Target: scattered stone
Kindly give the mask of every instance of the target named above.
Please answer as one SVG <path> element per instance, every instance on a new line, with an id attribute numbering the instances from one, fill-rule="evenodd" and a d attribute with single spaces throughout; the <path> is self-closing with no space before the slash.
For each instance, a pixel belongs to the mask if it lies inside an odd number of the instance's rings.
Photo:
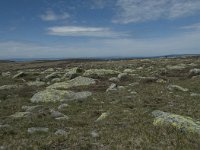
<path id="1" fill-rule="evenodd" d="M 167 69 L 172 70 L 182 70 L 186 68 L 188 66 L 185 64 L 178 64 L 180 65 L 175 65 L 173 66 L 169 65 L 168 64 Z"/>
<path id="2" fill-rule="evenodd" d="M 156 110 L 152 112 L 152 114 L 155 118 L 153 124 L 156 126 L 162 126 L 166 125 L 174 127 L 180 130 L 181 131 L 185 131 L 189 132 L 196 133 L 200 134 L 200 122 L 198 121 L 196 121 L 189 117 L 185 117 L 183 116 L 170 113 L 164 112 L 157 110 Z"/>
<path id="3" fill-rule="evenodd" d="M 51 117 L 55 118 L 64 117 L 65 115 L 58 111 L 52 110 L 50 110 L 51 114 Z"/>
<path id="4" fill-rule="evenodd" d="M 81 75 L 84 71 L 84 70 L 78 67 L 73 68 L 68 70 L 65 70 L 68 72 L 63 76 L 63 80 L 65 78 L 72 79 Z"/>
<path id="5" fill-rule="evenodd" d="M 200 75 L 200 69 L 198 69 L 194 68 L 196 69 L 191 69 L 189 73 L 189 77 L 193 77 L 194 76 Z"/>
<path id="6" fill-rule="evenodd" d="M 50 81 L 55 83 L 56 82 L 61 82 L 61 79 L 59 78 L 55 78 Z"/>
<path id="7" fill-rule="evenodd" d="M 159 79 L 155 77 L 139 77 L 140 82 L 145 83 L 152 83 L 157 81 Z"/>
<path id="8" fill-rule="evenodd" d="M 14 78 L 12 79 L 21 78 L 19 77 L 24 77 L 26 74 L 24 72 L 20 72 L 18 73 L 12 77 Z"/>
<path id="9" fill-rule="evenodd" d="M 17 85 L 2 85 L 4 86 L 0 86 L 0 90 L 8 90 L 21 88 L 21 86 Z"/>
<path id="10" fill-rule="evenodd" d="M 54 71 L 54 69 L 53 68 L 50 68 L 46 69 L 43 73 L 55 72 Z"/>
<path id="11" fill-rule="evenodd" d="M 58 73 L 59 72 L 54 72 L 50 74 L 45 77 L 46 81 L 47 80 L 55 78 L 60 77 Z"/>
<path id="12" fill-rule="evenodd" d="M 107 88 L 106 92 L 112 91 L 116 91 L 117 89 L 117 85 L 114 83 L 112 83 L 108 89 Z"/>
<path id="13" fill-rule="evenodd" d="M 48 128 L 40 127 L 30 127 L 32 128 L 28 128 L 28 133 L 32 134 L 37 133 L 46 133 L 50 130 Z"/>
<path id="14" fill-rule="evenodd" d="M 44 107 L 41 105 L 37 105 L 35 106 L 22 106 L 22 110 L 26 112 L 32 112 L 39 108 L 40 108 Z"/>
<path id="15" fill-rule="evenodd" d="M 99 136 L 99 134 L 95 131 L 93 131 L 90 133 L 93 138 L 98 138 Z"/>
<path id="16" fill-rule="evenodd" d="M 165 83 L 167 82 L 163 79 L 159 79 L 155 82 L 160 83 Z"/>
<path id="17" fill-rule="evenodd" d="M 109 113 L 105 112 L 106 113 L 102 113 L 100 117 L 96 120 L 96 122 L 101 121 L 108 117 L 109 115 Z"/>
<path id="18" fill-rule="evenodd" d="M 128 76 L 128 74 L 126 73 L 120 73 L 118 76 L 119 79 L 122 80 L 127 78 Z"/>
<path id="19" fill-rule="evenodd" d="M 11 73 L 9 72 L 2 72 L 2 77 L 10 77 L 11 75 Z"/>
<path id="20" fill-rule="evenodd" d="M 99 77 L 103 77 L 107 75 L 115 75 L 121 73 L 119 72 L 114 70 L 104 69 L 89 69 L 88 71 L 87 69 L 83 75 L 83 76 L 87 76 L 85 77 L 90 76 L 96 76 L 97 75 Z"/>
<path id="21" fill-rule="evenodd" d="M 84 77 L 78 76 L 80 77 L 77 77 L 71 80 L 64 82 L 56 83 L 46 88 L 51 89 L 68 89 L 73 87 L 84 86 L 88 86 L 96 83 L 96 82 L 95 80 L 91 78 Z"/>
<path id="22" fill-rule="evenodd" d="M 170 91 L 177 91 L 188 92 L 189 90 L 189 89 L 181 87 L 182 86 L 174 85 L 170 85 L 166 88 Z"/>
<path id="23" fill-rule="evenodd" d="M 45 84 L 45 82 L 39 81 L 35 81 L 31 82 L 28 82 L 27 85 L 30 86 L 37 86 L 38 87 L 46 85 Z"/>
<path id="24" fill-rule="evenodd" d="M 67 133 L 66 131 L 62 129 L 58 129 L 55 133 L 55 135 L 60 136 L 67 136 L 68 135 L 68 131 Z"/>
<path id="25" fill-rule="evenodd" d="M 122 72 L 126 73 L 131 74 L 135 73 L 136 70 L 130 69 L 126 69 Z"/>
<path id="26" fill-rule="evenodd" d="M 35 103 L 42 102 L 65 102 L 75 100 L 79 100 L 84 99 L 92 95 L 92 93 L 90 92 L 85 91 L 83 92 L 78 92 L 76 93 L 71 91 L 55 90 L 48 89 L 37 93 L 31 98 L 31 102 Z"/>
<path id="27" fill-rule="evenodd" d="M 200 94 L 198 93 L 191 93 L 190 95 L 193 97 L 200 97 Z"/>
<path id="28" fill-rule="evenodd" d="M 54 118 L 57 120 L 68 120 L 69 118 L 69 117 L 65 115 L 66 116 Z"/>
<path id="29" fill-rule="evenodd" d="M 13 118 L 22 118 L 29 117 L 30 116 L 30 112 L 17 112 L 14 114 L 10 116 Z"/>
<path id="30" fill-rule="evenodd" d="M 58 110 L 63 110 L 69 107 L 69 105 L 67 104 L 60 104 L 62 105 L 58 106 Z"/>
<path id="31" fill-rule="evenodd" d="M 119 82 L 120 81 L 119 78 L 115 77 L 113 77 L 109 79 L 109 81 L 114 82 Z"/>

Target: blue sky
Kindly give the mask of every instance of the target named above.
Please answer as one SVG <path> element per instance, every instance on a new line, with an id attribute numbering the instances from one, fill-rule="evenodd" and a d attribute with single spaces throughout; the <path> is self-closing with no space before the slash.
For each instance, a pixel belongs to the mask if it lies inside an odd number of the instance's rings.
<path id="1" fill-rule="evenodd" d="M 0 0 L 0 59 L 11 58 L 54 58 L 95 57 L 104 57 L 119 56 L 123 57 L 138 56 L 152 56 L 174 54 L 200 54 L 200 0 L 110 0 Z"/>

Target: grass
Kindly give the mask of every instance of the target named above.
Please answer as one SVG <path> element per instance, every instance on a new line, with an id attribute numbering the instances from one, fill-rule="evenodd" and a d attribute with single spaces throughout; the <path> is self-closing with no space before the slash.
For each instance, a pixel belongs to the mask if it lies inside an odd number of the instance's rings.
<path id="1" fill-rule="evenodd" d="M 45 87 L 25 87 L 21 89 L 15 89 L 11 91 L 0 91 L 0 119 L 0 123 L 11 125 L 11 129 L 5 130 L 0 130 L 0 144 L 9 147 L 6 149 L 49 149 L 76 149 L 85 150 L 94 149 L 111 150 L 109 149 L 118 150 L 125 149 L 129 150 L 136 149 L 160 150 L 171 149 L 183 150 L 196 149 L 200 149 L 200 136 L 196 134 L 181 132 L 173 128 L 167 127 L 157 127 L 153 126 L 153 118 L 150 113 L 154 110 L 160 110 L 191 117 L 199 121 L 200 113 L 200 105 L 199 98 L 191 97 L 189 93 L 177 92 L 170 93 L 166 88 L 168 84 L 176 84 L 189 89 L 193 92 L 200 93 L 199 87 L 200 79 L 191 79 L 186 76 L 188 71 L 191 67 L 181 71 L 169 71 L 168 74 L 163 75 L 159 70 L 167 65 L 175 65 L 181 63 L 195 63 L 199 65 L 196 68 L 200 67 L 199 59 L 186 58 L 188 59 L 166 59 L 165 61 L 158 59 L 153 59 L 150 61 L 143 61 L 137 60 L 129 61 L 107 62 L 98 62 L 94 63 L 86 62 L 82 65 L 84 69 L 95 68 L 107 68 L 115 69 L 119 67 L 122 70 L 130 65 L 135 69 L 140 66 L 147 68 L 153 66 L 153 69 L 149 71 L 138 70 L 135 72 L 141 76 L 157 76 L 167 79 L 167 83 L 146 82 L 142 82 L 138 85 L 132 86 L 127 85 L 139 80 L 129 78 L 119 83 L 121 85 L 127 86 L 125 90 L 117 91 L 106 93 L 105 91 L 111 83 L 107 80 L 109 77 L 103 78 L 99 78 L 97 85 L 84 88 L 78 87 L 72 89 L 76 91 L 87 90 L 92 91 L 93 95 L 85 100 L 68 102 L 69 107 L 61 112 L 69 116 L 70 120 L 58 121 L 50 117 L 49 112 L 50 108 L 56 109 L 61 103 L 49 103 L 45 104 L 39 103 L 45 107 L 41 111 L 37 111 L 29 118 L 14 119 L 7 117 L 16 112 L 22 111 L 21 107 L 24 105 L 36 105 L 29 102 L 33 94 L 44 89 Z M 49 133 L 39 134 L 28 134 L 27 129 L 31 127 L 47 127 L 50 129 Z M 5 79 L 0 79 L 0 85 L 11 84 L 25 84 L 20 80 Z M 68 132 L 68 136 L 57 136 L 53 133 L 58 129 L 63 129 Z M 109 115 L 106 119 L 96 123 L 96 119 L 104 112 L 109 112 Z M 90 135 L 92 131 L 98 132 L 99 136 L 94 138 Z M 27 81 L 32 80 L 38 76 L 24 77 Z M 27 63 L 21 67 L 30 68 L 32 64 Z M 66 64 L 64 62 L 58 66 L 65 68 Z M 136 91 L 138 94 L 132 94 L 128 91 Z M 71 66 L 80 65 L 79 61 Z M 37 63 L 34 63 L 34 68 L 37 68 Z M 44 66 L 48 66 L 48 61 L 47 64 L 43 63 Z M 16 64 L 12 64 L 13 69 Z M 51 67 L 53 66 L 53 62 L 51 62 Z M 58 62 L 55 62 L 55 67 Z"/>

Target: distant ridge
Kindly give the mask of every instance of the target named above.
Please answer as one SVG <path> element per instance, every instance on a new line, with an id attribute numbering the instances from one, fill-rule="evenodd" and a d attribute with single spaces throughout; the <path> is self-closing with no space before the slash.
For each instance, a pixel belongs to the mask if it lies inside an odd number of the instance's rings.
<path id="1" fill-rule="evenodd" d="M 189 57 L 199 57 L 200 55 L 200 54 L 173 54 L 171 55 L 152 56 L 148 56 L 144 57 L 146 56 L 127 57 L 116 56 L 108 57 L 87 57 L 71 58 L 16 58 L 4 59 L 0 59 L 0 62 L 21 62 L 38 61 L 53 61 L 70 60 L 122 60 L 135 59 L 139 59 L 156 58 L 172 58 Z"/>

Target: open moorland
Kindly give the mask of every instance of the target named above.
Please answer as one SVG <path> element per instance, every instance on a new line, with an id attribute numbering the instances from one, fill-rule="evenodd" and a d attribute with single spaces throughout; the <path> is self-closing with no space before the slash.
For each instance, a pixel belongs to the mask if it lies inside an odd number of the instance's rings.
<path id="1" fill-rule="evenodd" d="M 196 150 L 200 149 L 200 57 L 181 57 L 177 58 L 158 58 L 102 61 L 98 60 L 73 60 L 51 61 L 16 62 L 0 61 L 0 150 L 43 150 L 66 150 L 70 149 L 77 150 L 131 150 L 135 149 L 162 150 L 172 149 L 185 150 Z"/>

